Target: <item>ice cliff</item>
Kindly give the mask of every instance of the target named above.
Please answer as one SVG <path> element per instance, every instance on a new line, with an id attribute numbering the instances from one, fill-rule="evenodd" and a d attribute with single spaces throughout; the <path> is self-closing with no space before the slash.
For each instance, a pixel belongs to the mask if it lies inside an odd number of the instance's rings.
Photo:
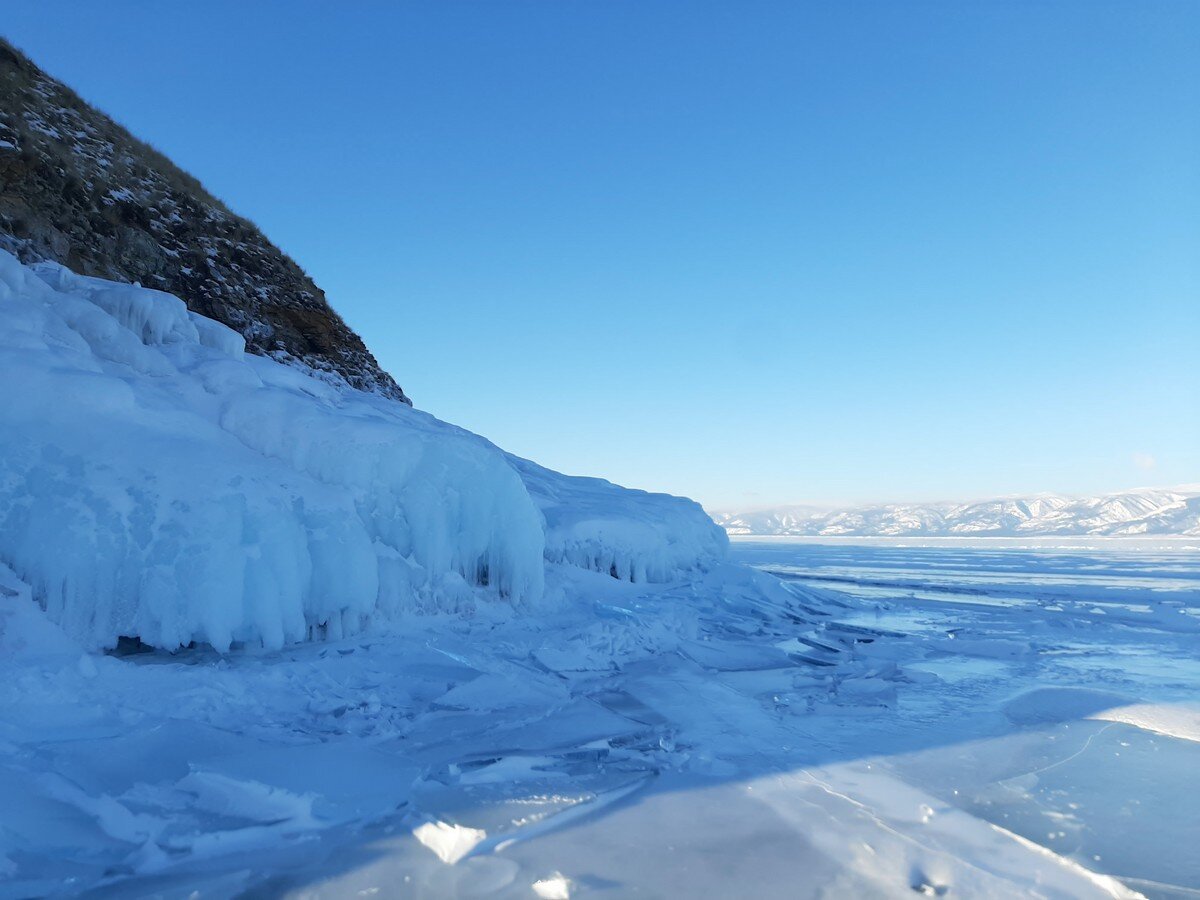
<path id="1" fill-rule="evenodd" d="M 486 440 L 392 399 L 331 383 L 305 367 L 245 353 L 241 335 L 191 311 L 170 293 L 78 275 L 49 261 L 27 266 L 0 250 L 0 384 L 0 558 L 32 586 L 35 598 L 71 635 L 93 646 L 112 646 L 125 635 L 165 649 L 204 641 L 223 651 L 239 641 L 275 648 L 292 641 L 345 634 L 412 612 L 468 612 L 477 602 L 504 602 L 535 615 L 542 602 L 545 564 L 573 564 L 634 581 L 664 580 L 725 554 L 725 535 L 691 501 L 623 489 L 597 479 L 569 478 L 507 455 Z"/>

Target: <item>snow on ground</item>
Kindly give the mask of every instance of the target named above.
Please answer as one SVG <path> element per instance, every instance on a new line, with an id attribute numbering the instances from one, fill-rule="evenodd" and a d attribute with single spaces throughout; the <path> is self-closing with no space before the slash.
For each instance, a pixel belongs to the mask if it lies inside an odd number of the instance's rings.
<path id="1" fill-rule="evenodd" d="M 0 422 L 0 897 L 696 896 L 1188 896 L 1200 889 L 1196 688 L 1200 681 L 1200 552 L 1194 545 L 1136 550 L 915 548 L 767 543 L 734 546 L 691 502 L 551 473 L 427 415 L 243 353 L 239 338 L 160 293 L 75 276 L 55 265 L 28 269 L 0 253 L 0 375 L 9 386 Z"/>

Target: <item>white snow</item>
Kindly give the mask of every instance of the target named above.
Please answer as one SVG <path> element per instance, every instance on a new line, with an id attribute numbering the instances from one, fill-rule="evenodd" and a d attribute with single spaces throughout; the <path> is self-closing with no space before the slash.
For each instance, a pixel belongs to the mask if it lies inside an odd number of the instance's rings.
<path id="1" fill-rule="evenodd" d="M 532 888 L 536 896 L 544 900 L 570 900 L 571 881 L 557 871 L 547 877 L 534 882 Z"/>
<path id="2" fill-rule="evenodd" d="M 1200 743 L 1200 704 L 1194 703 L 1163 704 L 1159 703 L 1134 703 L 1097 711 L 1089 716 L 1096 719 L 1126 724 L 1168 736 Z"/>
<path id="3" fill-rule="evenodd" d="M 458 862 L 487 837 L 486 831 L 470 828 L 438 821 L 424 823 L 413 830 L 413 834 L 421 843 L 432 851 L 444 863 L 452 865 Z"/>
<path id="4" fill-rule="evenodd" d="M 396 403 L 327 384 L 300 369 L 244 354 L 244 340 L 226 327 L 189 312 L 180 300 L 157 291 L 78 276 L 50 262 L 27 269 L 6 253 L 0 256 L 0 380 L 17 387 L 0 407 L 0 557 L 27 582 L 52 619 L 89 647 L 111 646 L 124 635 L 167 649 L 202 641 L 224 651 L 237 641 L 274 648 L 311 637 L 340 637 L 408 612 L 468 611 L 484 593 L 533 613 L 543 598 L 545 557 L 609 569 L 620 578 L 659 580 L 722 555 L 724 537 L 691 501 L 627 491 L 597 480 L 570 479 L 512 459 L 481 438 Z M 564 497 L 588 512 L 582 521 L 555 504 Z"/>

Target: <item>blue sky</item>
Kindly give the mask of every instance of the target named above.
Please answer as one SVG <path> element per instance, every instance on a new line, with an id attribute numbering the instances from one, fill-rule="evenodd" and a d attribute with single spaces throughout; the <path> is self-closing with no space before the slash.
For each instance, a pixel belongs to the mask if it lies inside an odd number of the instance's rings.
<path id="1" fill-rule="evenodd" d="M 5 9 L 5 34 L 53 74 L 175 159 L 298 260 L 421 407 L 554 468 L 697 497 L 712 509 L 785 503 L 964 498 L 1025 491 L 1094 492 L 1200 480 L 1200 54 L 1200 5 L 1192 2 L 822 3 L 593 2 L 80 4 L 42 0 Z"/>

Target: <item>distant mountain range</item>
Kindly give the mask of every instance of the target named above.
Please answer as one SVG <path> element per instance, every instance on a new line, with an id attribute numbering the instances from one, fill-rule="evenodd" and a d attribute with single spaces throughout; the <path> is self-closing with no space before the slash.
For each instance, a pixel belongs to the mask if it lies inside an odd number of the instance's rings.
<path id="1" fill-rule="evenodd" d="M 1082 498 L 1048 494 L 993 499 L 963 503 L 950 502 L 886 504 L 831 510 L 808 506 L 787 506 L 741 513 L 713 513 L 714 520 L 731 534 L 756 535 L 856 536 L 978 536 L 1090 535 L 1109 536 L 1159 535 L 1200 535 L 1200 484 L 1168 489 L 1138 489 L 1100 496 Z"/>

